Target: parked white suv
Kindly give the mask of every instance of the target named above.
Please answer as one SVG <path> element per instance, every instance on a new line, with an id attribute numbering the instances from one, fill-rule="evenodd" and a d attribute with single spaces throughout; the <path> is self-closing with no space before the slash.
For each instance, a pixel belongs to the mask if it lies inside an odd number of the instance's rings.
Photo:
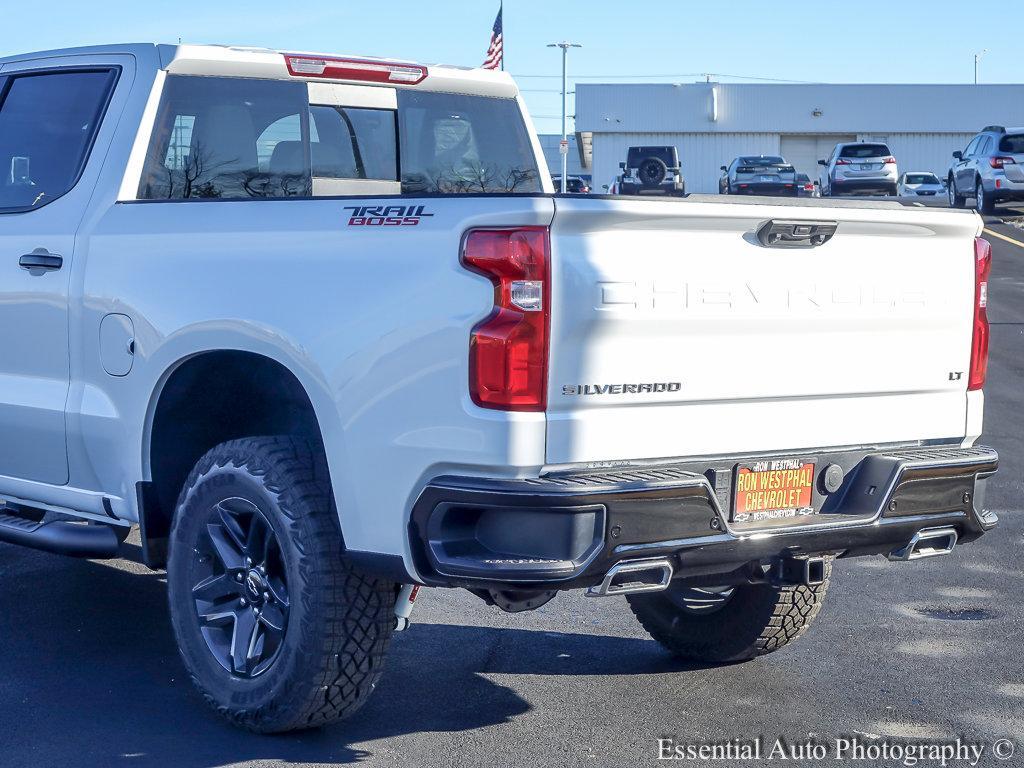
<path id="1" fill-rule="evenodd" d="M 86 558 L 115 558 L 131 527 L 139 526 L 145 563 L 166 570 L 172 624 L 185 667 L 207 702 L 235 723 L 261 733 L 317 726 L 351 714 L 363 704 L 379 678 L 392 631 L 406 627 L 418 586 L 461 587 L 508 612 L 536 609 L 565 589 L 626 596 L 643 626 L 673 654 L 718 663 L 771 653 L 805 632 L 826 594 L 833 558 L 872 555 L 905 561 L 945 554 L 997 524 L 983 502 L 984 481 L 998 466 L 995 452 L 979 445 L 988 337 L 986 308 L 989 250 L 974 212 L 906 208 L 887 202 L 663 200 L 557 196 L 515 83 L 504 73 L 401 62 L 218 47 L 129 45 L 49 52 L 0 59 L 0 244 L 8 262 L 0 272 L 0 540 Z"/>
<path id="2" fill-rule="evenodd" d="M 820 179 L 822 194 L 833 197 L 851 193 L 867 193 L 891 196 L 897 194 L 898 172 L 897 161 L 886 144 L 873 142 L 837 143 L 828 159 L 818 160 L 821 166 Z"/>

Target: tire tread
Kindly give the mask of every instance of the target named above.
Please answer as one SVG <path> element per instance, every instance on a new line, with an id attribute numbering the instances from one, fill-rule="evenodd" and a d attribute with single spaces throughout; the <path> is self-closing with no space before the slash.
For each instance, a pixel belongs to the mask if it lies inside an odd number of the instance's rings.
<path id="1" fill-rule="evenodd" d="M 197 462 L 184 486 L 176 509 L 184 509 L 191 494 L 211 471 L 231 464 L 259 479 L 267 490 L 277 497 L 278 507 L 288 521 L 288 534 L 300 555 L 301 590 L 290 599 L 299 600 L 320 619 L 314 623 L 326 630 L 316 638 L 310 622 L 298 629 L 303 633 L 301 646 L 310 657 L 299 667 L 307 671 L 301 679 L 293 680 L 285 696 L 254 709 L 237 709 L 222 703 L 190 670 L 190 678 L 205 700 L 225 718 L 244 728 L 259 732 L 281 732 L 322 726 L 349 716 L 363 705 L 379 680 L 394 624 L 393 609 L 397 590 L 392 582 L 363 575 L 354 570 L 343 556 L 344 547 L 333 500 L 326 460 L 321 451 L 303 439 L 287 435 L 235 439 L 214 447 Z"/>

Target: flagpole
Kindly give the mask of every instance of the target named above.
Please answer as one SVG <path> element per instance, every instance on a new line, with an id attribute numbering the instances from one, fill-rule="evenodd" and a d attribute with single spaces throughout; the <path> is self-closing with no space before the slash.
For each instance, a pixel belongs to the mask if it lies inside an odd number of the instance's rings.
<path id="1" fill-rule="evenodd" d="M 503 0 L 499 4 L 499 14 L 501 18 L 502 22 L 502 50 L 501 67 L 501 71 L 505 71 L 505 62 L 504 29 L 503 6 Z"/>

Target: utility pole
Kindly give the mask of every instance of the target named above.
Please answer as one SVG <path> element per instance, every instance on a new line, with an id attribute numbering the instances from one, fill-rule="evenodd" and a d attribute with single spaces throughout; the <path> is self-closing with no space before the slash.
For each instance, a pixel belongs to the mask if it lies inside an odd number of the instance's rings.
<path id="1" fill-rule="evenodd" d="M 979 62 L 983 56 L 987 53 L 987 49 L 984 49 L 980 52 L 974 54 L 974 84 L 977 86 L 978 82 Z"/>
<path id="2" fill-rule="evenodd" d="M 562 138 L 560 146 L 561 162 L 561 171 L 560 192 L 564 194 L 567 190 L 567 167 L 568 149 L 567 126 L 567 56 L 569 48 L 581 48 L 581 45 L 567 41 L 550 44 L 546 47 L 562 48 Z"/>

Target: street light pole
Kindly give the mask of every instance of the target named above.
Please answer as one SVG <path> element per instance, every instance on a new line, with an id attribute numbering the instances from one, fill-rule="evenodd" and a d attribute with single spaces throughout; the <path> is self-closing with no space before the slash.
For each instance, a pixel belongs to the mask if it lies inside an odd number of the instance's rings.
<path id="1" fill-rule="evenodd" d="M 974 54 L 974 84 L 977 85 L 978 83 L 979 60 L 987 53 L 987 49 L 984 49 L 980 52 Z"/>
<path id="2" fill-rule="evenodd" d="M 556 47 L 562 49 L 562 141 L 560 145 L 561 163 L 561 171 L 560 192 L 564 194 L 567 190 L 567 146 L 567 54 L 569 48 L 581 48 L 582 45 L 566 41 L 550 44 L 546 47 Z"/>

